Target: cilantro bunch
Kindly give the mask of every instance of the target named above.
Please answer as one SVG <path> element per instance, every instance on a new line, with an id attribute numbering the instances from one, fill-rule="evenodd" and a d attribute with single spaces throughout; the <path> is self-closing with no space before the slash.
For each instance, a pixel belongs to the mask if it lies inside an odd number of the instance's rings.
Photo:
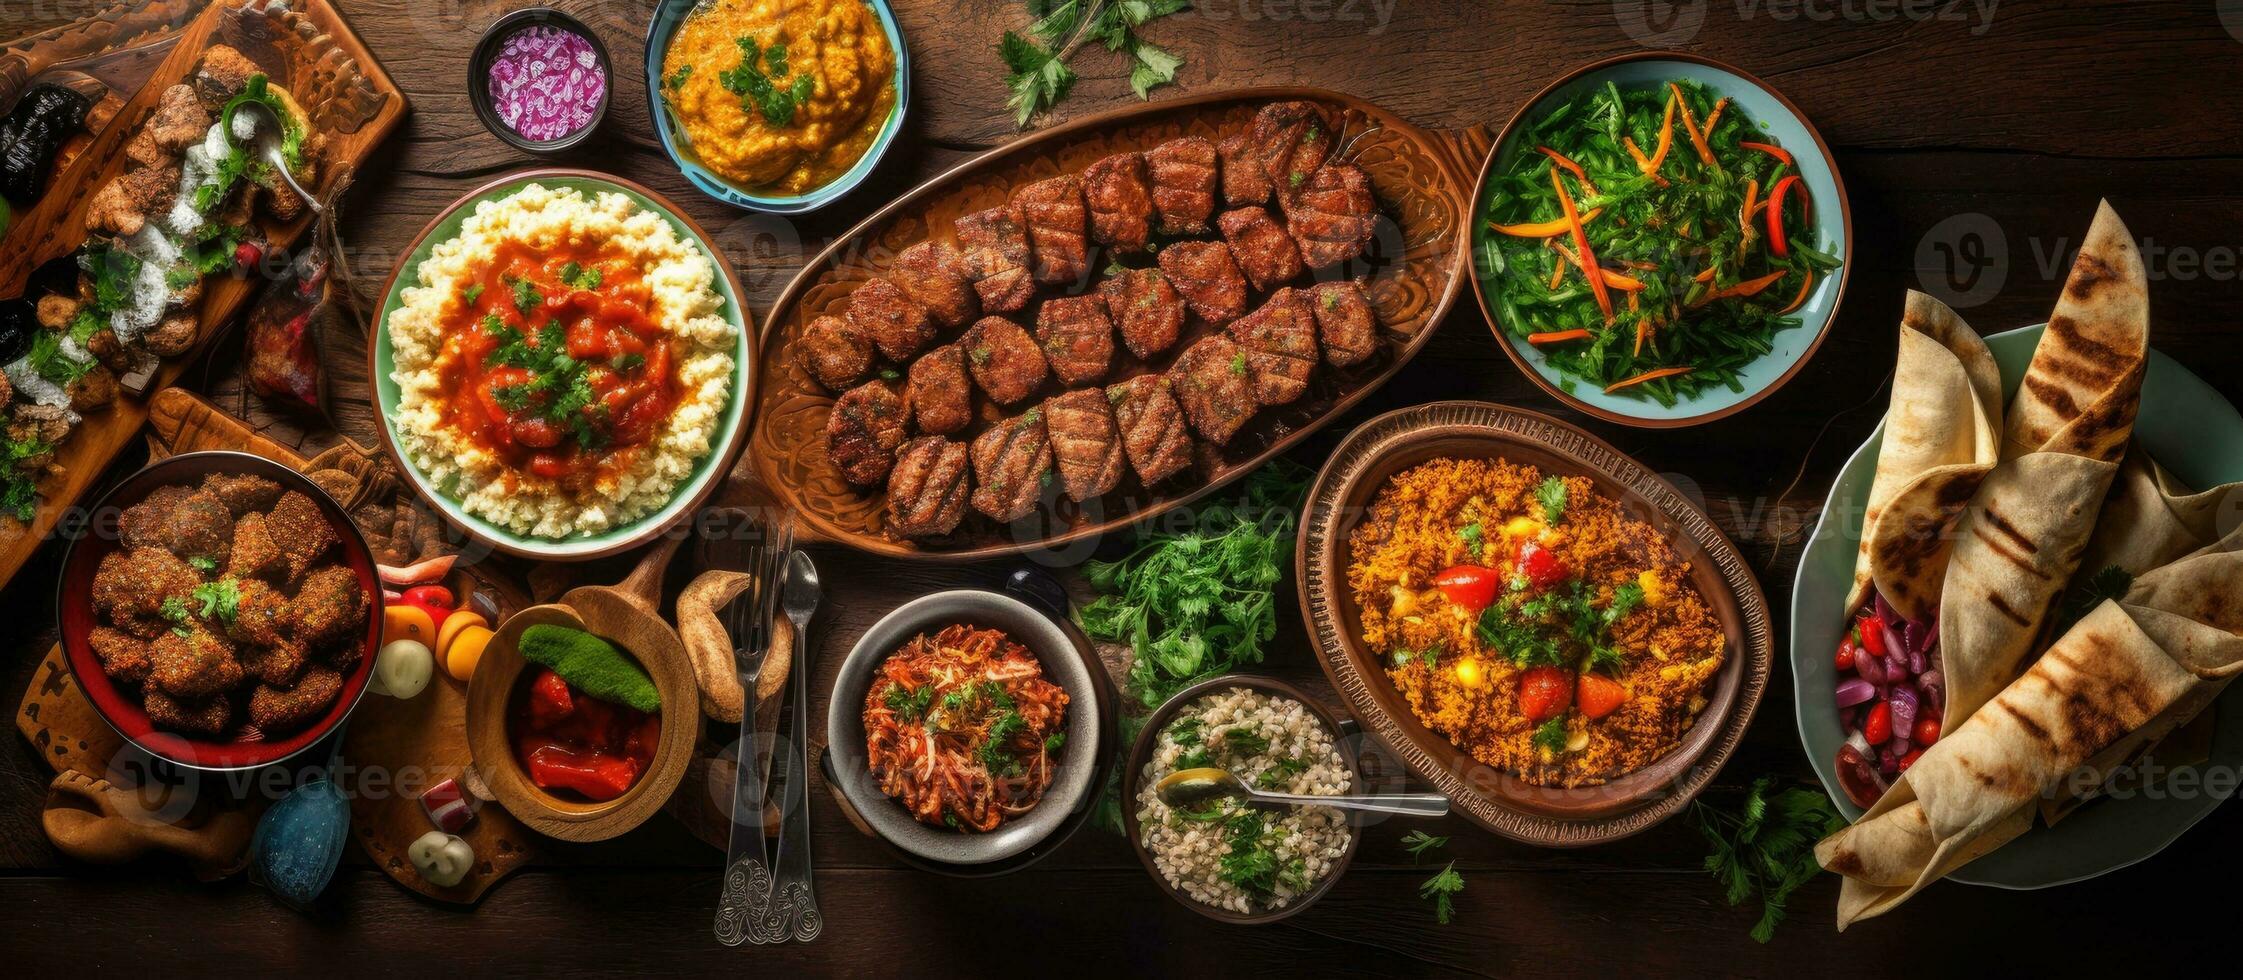
<path id="1" fill-rule="evenodd" d="M 1077 77 L 1066 62 L 1087 41 L 1095 41 L 1111 52 L 1125 53 L 1131 62 L 1131 89 L 1143 100 L 1153 88 L 1173 83 L 1183 59 L 1136 36 L 1136 29 L 1153 20 L 1190 8 L 1189 0 L 1026 0 L 1026 8 L 1035 19 L 1023 34 L 1007 30 L 997 48 L 1009 71 L 1008 84 L 1011 92 L 1007 105 L 1014 110 L 1016 125 L 1024 129 L 1036 114 L 1052 107 L 1066 96 Z"/>
<path id="2" fill-rule="evenodd" d="M 1734 813 L 1699 800 L 1692 805 L 1692 819 L 1712 849 L 1703 866 L 1723 885 L 1728 903 L 1736 906 L 1757 893 L 1762 901 L 1762 915 L 1750 933 L 1755 940 L 1766 944 L 1785 914 L 1788 896 L 1822 871 L 1813 852 L 1817 842 L 1846 825 L 1824 792 L 1799 786 L 1775 789 L 1776 777 L 1764 776 L 1754 781 Z"/>

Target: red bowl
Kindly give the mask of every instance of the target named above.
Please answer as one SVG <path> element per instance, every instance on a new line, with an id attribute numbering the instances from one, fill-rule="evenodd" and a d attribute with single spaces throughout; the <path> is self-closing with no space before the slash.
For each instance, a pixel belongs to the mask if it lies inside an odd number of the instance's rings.
<path id="1" fill-rule="evenodd" d="M 194 769 L 220 771 L 248 769 L 283 761 L 307 749 L 337 728 L 355 707 L 368 686 L 382 629 L 382 592 L 370 549 L 340 505 L 300 472 L 262 457 L 240 452 L 214 451 L 181 454 L 148 465 L 105 494 L 81 523 L 63 562 L 57 605 L 62 642 L 74 678 L 102 718 L 128 742 L 158 758 Z M 213 473 L 259 475 L 304 494 L 317 504 L 339 537 L 338 549 L 371 600 L 362 655 L 324 716 L 286 737 L 256 741 L 205 739 L 157 729 L 139 703 L 104 673 L 87 640 L 96 620 L 90 601 L 92 580 L 102 558 L 122 548 L 117 529 L 117 515 L 164 485 L 196 485 Z"/>

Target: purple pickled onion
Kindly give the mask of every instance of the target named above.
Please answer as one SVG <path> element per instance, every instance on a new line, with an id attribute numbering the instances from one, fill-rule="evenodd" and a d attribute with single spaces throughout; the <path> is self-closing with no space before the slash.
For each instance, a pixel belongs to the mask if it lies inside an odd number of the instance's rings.
<path id="1" fill-rule="evenodd" d="M 1927 671 L 1916 680 L 1926 710 L 1934 714 L 1943 714 L 1944 700 L 1943 676 L 1936 667 Z"/>
<path id="2" fill-rule="evenodd" d="M 1909 670 L 1912 675 L 1919 675 L 1928 669 L 1928 658 L 1922 650 L 1911 650 L 1908 655 Z"/>
<path id="3" fill-rule="evenodd" d="M 1894 648 L 1885 655 L 1882 666 L 1886 674 L 1887 682 L 1896 684 L 1908 682 L 1914 675 L 1910 670 L 1906 653 Z"/>
<path id="4" fill-rule="evenodd" d="M 1933 632 L 1927 625 L 1914 621 L 1908 621 L 1902 625 L 1901 630 L 1906 649 L 1913 654 L 1919 654 L 1926 650 Z"/>
<path id="5" fill-rule="evenodd" d="M 1896 734 L 1912 731 L 1919 711 L 1919 700 L 1916 692 L 1908 686 L 1895 686 L 1888 696 L 1893 729 Z"/>
<path id="6" fill-rule="evenodd" d="M 1904 620 L 1886 600 L 1880 591 L 1874 593 L 1874 609 L 1875 617 L 1880 624 L 1892 625 L 1900 623 Z"/>
<path id="7" fill-rule="evenodd" d="M 1893 624 L 1880 622 L 1879 627 L 1884 643 L 1884 655 L 1889 658 L 1899 658 L 1905 663 L 1906 652 L 1909 648 L 1898 629 Z"/>
<path id="8" fill-rule="evenodd" d="M 1910 739 L 1903 736 L 1896 735 L 1889 741 L 1889 748 L 1894 754 L 1896 758 L 1906 756 L 1913 747 Z"/>
<path id="9" fill-rule="evenodd" d="M 1859 677 L 1872 685 L 1885 683 L 1885 672 L 1879 658 L 1870 654 L 1864 649 L 1857 653 L 1854 666 Z"/>
<path id="10" fill-rule="evenodd" d="M 1843 680 L 1838 683 L 1835 690 L 1835 699 L 1841 708 L 1853 706 L 1869 700 L 1876 695 L 1875 687 L 1866 680 L 1856 677 Z"/>
<path id="11" fill-rule="evenodd" d="M 534 24 L 516 30 L 505 38 L 489 67 L 487 85 L 490 101 L 501 122 L 524 138 L 540 142 L 559 139 L 591 125 L 606 97 L 607 75 L 590 40 L 577 33 L 550 25 Z"/>

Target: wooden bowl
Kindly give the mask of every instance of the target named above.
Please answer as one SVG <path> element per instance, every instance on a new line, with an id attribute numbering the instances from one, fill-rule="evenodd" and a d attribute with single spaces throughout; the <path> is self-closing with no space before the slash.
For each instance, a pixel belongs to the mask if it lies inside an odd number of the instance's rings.
<path id="1" fill-rule="evenodd" d="M 1385 741 L 1414 773 L 1445 794 L 1474 822 L 1505 837 L 1543 846 L 1572 847 L 1608 842 L 1643 831 L 1681 810 L 1711 779 L 1740 741 L 1767 684 L 1772 654 L 1766 597 L 1740 554 L 1708 517 L 1665 480 L 1595 436 L 1538 413 L 1486 403 L 1451 400 L 1400 410 L 1365 423 L 1342 442 L 1313 483 L 1295 551 L 1301 606 L 1326 674 L 1364 726 Z M 1346 541 L 1390 476 L 1436 457 L 1501 458 L 1557 474 L 1588 477 L 1597 492 L 1615 500 L 1626 514 L 1657 529 L 1690 565 L 1690 584 L 1705 600 L 1723 630 L 1729 657 L 1705 692 L 1708 704 L 1675 748 L 1648 766 L 1601 785 L 1575 788 L 1540 787 L 1482 763 L 1419 721 L 1387 678 L 1379 659 L 1360 642 L 1360 612 L 1347 585 Z"/>
<path id="2" fill-rule="evenodd" d="M 382 590 L 370 551 L 355 525 L 336 502 L 303 474 L 275 461 L 244 452 L 208 451 L 179 454 L 156 462 L 130 476 L 100 499 L 66 554 L 58 584 L 57 604 L 61 641 L 74 678 L 100 716 L 127 741 L 153 756 L 190 768 L 211 771 L 244 770 L 277 763 L 307 750 L 343 723 L 357 705 L 367 689 L 383 624 Z M 204 477 L 218 473 L 259 475 L 310 498 L 318 507 L 339 540 L 331 553 L 352 569 L 370 604 L 358 662 L 345 674 L 339 694 L 320 718 L 292 733 L 262 740 L 216 739 L 157 729 L 136 696 L 128 696 L 103 670 L 87 639 L 97 621 L 88 597 L 101 559 L 121 549 L 115 522 L 121 512 L 164 486 L 199 484 Z"/>
<path id="3" fill-rule="evenodd" d="M 888 557 L 935 561 L 967 561 L 1053 548 L 1085 556 L 1100 537 L 1202 498 L 1287 450 L 1370 395 L 1422 349 L 1461 289 L 1466 270 L 1467 152 L 1459 135 L 1428 131 L 1362 99 L 1325 89 L 1271 87 L 1201 93 L 1128 106 L 1045 129 L 972 159 L 897 198 L 833 241 L 783 291 L 764 320 L 761 359 L 765 372 L 747 464 L 782 506 L 801 517 L 800 534 Z M 890 271 L 899 252 L 923 240 L 950 241 L 955 218 L 1002 204 L 1027 183 L 1081 170 L 1109 154 L 1142 151 L 1183 135 L 1219 139 L 1245 127 L 1262 106 L 1287 99 L 1316 102 L 1336 119 L 1337 158 L 1355 163 L 1369 176 L 1381 215 L 1365 256 L 1315 274 L 1315 278 L 1360 277 L 1379 320 L 1378 353 L 1358 366 L 1319 370 L 1298 402 L 1260 410 L 1225 447 L 1199 444 L 1190 470 L 1148 488 L 1131 473 L 1110 493 L 1079 503 L 1050 494 L 1030 516 L 1003 525 L 975 513 L 946 537 L 911 541 L 888 531 L 885 489 L 849 485 L 827 455 L 824 432 L 836 396 L 811 379 L 790 352 L 809 324 L 820 315 L 845 313 L 858 286 Z M 1104 383 L 1166 369 L 1195 339 L 1220 330 L 1193 317 L 1172 349 L 1143 361 L 1120 349 Z M 975 432 L 1006 413 L 977 398 Z"/>
<path id="4" fill-rule="evenodd" d="M 607 591 L 580 589 L 563 598 L 566 603 L 528 607 L 505 620 L 493 636 L 470 682 L 467 697 L 467 735 L 475 767 L 502 806 L 531 829 L 560 840 L 586 842 L 609 839 L 630 830 L 662 808 L 686 773 L 700 727 L 698 692 L 689 658 L 675 633 L 635 605 L 617 598 L 585 597 L 579 593 Z M 522 633 L 532 625 L 555 625 L 586 631 L 611 641 L 634 657 L 654 680 L 663 704 L 660 740 L 651 766 L 627 792 L 611 801 L 591 802 L 564 798 L 536 787 L 516 757 L 508 735 L 509 708 L 528 665 L 518 650 Z"/>
<path id="5" fill-rule="evenodd" d="M 1363 776 L 1356 754 L 1344 745 L 1352 737 L 1360 737 L 1358 729 L 1337 719 L 1321 702 L 1285 681 L 1257 675 L 1228 675 L 1205 680 L 1176 693 L 1148 716 L 1130 751 L 1122 776 L 1119 802 L 1126 837 L 1154 883 L 1172 899 L 1195 912 L 1219 922 L 1236 925 L 1264 925 L 1292 917 L 1316 902 L 1345 874 L 1363 838 L 1365 827 L 1351 824 L 1349 842 L 1329 873 L 1307 892 L 1282 908 L 1256 913 L 1241 913 L 1208 905 L 1185 894 L 1162 874 L 1143 842 L 1136 805 L 1143 774 L 1162 730 L 1184 706 L 1216 690 L 1241 687 L 1298 701 L 1331 733 L 1356 790 L 1362 790 Z"/>

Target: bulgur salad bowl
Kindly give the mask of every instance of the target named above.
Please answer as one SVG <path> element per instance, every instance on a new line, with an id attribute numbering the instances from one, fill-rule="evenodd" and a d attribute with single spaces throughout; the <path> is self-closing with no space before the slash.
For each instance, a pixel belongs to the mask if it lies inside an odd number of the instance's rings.
<path id="1" fill-rule="evenodd" d="M 1296 554 L 1302 608 L 1326 673 L 1361 723 L 1475 822 L 1506 837 L 1546 846 L 1584 846 L 1633 835 L 1680 811 L 1708 782 L 1740 740 L 1768 679 L 1771 643 L 1764 595 L 1743 560 L 1719 529 L 1673 486 L 1592 435 L 1543 415 L 1486 403 L 1440 402 L 1389 413 L 1349 434 L 1311 489 Z"/>
<path id="2" fill-rule="evenodd" d="M 368 348 L 382 441 L 419 495 L 476 543 L 525 558 L 587 561 L 635 548 L 683 520 L 718 487 L 745 443 L 757 375 L 751 319 L 731 264 L 700 226 L 663 196 L 629 181 L 585 170 L 543 167 L 502 177 L 460 198 L 427 225 L 390 275 Z"/>
<path id="3" fill-rule="evenodd" d="M 1125 833 L 1155 884 L 1181 905 L 1221 923 L 1263 925 L 1296 915 L 1320 899 L 1347 870 L 1363 835 L 1339 810 L 1317 807 L 1255 808 L 1236 800 L 1219 801 L 1198 812 L 1177 811 L 1158 798 L 1155 785 L 1182 768 L 1226 768 L 1247 784 L 1293 794 L 1337 796 L 1361 792 L 1364 781 L 1354 750 L 1359 731 L 1293 685 L 1266 676 L 1232 675 L 1209 679 L 1181 690 L 1148 716 L 1124 766 L 1120 798 Z"/>

